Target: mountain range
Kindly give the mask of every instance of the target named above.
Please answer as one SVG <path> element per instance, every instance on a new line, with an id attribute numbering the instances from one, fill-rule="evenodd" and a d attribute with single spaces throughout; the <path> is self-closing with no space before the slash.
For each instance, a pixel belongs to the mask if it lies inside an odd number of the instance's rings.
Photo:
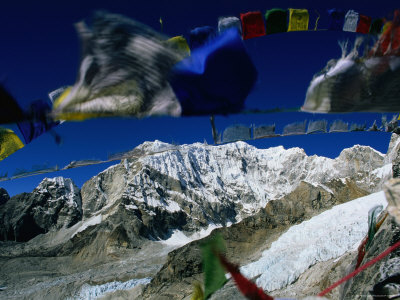
<path id="1" fill-rule="evenodd" d="M 369 147 L 357 145 L 342 151 L 336 159 L 307 155 L 303 149 L 277 147 L 266 149 L 258 149 L 244 142 L 214 146 L 200 143 L 176 146 L 158 141 L 144 143 L 133 150 L 119 163 L 108 168 L 90 179 L 79 189 L 70 178 L 46 178 L 30 193 L 23 193 L 10 198 L 4 189 L 0 189 L 0 287 L 4 286 L 0 296 L 6 299 L 117 299 L 190 299 L 194 281 L 202 281 L 201 257 L 199 245 L 212 232 L 221 232 L 228 245 L 227 255 L 236 263 L 243 266 L 243 271 L 270 292 L 293 297 L 304 296 L 326 286 L 345 271 L 343 266 L 352 259 L 355 245 L 359 244 L 368 229 L 368 210 L 375 205 L 386 205 L 382 191 L 383 184 L 398 171 L 400 140 L 394 133 L 386 155 Z M 329 279 L 302 290 L 295 286 L 300 281 L 305 285 L 304 275 L 312 269 L 326 275 L 328 265 L 334 270 Z M 273 251 L 276 256 L 274 268 L 281 275 L 281 279 L 263 281 L 267 273 L 255 270 L 271 263 L 262 262 L 267 252 L 269 257 Z M 241 299 L 229 281 L 226 286 L 212 297 Z M 297 237 L 317 243 L 318 247 L 301 248 L 299 243 L 289 246 L 289 241 Z M 314 240 L 311 233 L 317 231 L 323 236 L 338 237 L 334 232 L 346 232 L 341 238 L 328 239 L 326 245 L 320 242 L 317 235 Z M 279 271 L 292 260 L 303 262 L 287 273 Z M 300 251 L 308 251 L 307 260 L 294 255 Z M 345 294 L 334 291 L 333 299 Z M 341 249 L 329 251 L 339 244 Z M 288 247 L 294 251 L 286 252 L 282 250 Z"/>

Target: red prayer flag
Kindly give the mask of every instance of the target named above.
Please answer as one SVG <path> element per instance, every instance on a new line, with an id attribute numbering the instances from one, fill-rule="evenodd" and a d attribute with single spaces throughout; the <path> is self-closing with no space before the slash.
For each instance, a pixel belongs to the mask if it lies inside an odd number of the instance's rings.
<path id="1" fill-rule="evenodd" d="M 273 300 L 274 298 L 266 294 L 265 293 L 262 288 L 260 288 L 241 274 L 237 266 L 229 262 L 222 254 L 218 253 L 218 257 L 221 263 L 225 268 L 232 276 L 235 281 L 238 288 L 241 292 L 247 299 L 256 300 Z"/>
<path id="2" fill-rule="evenodd" d="M 266 31 L 264 23 L 263 17 L 260 11 L 255 11 L 257 12 L 249 12 L 241 14 L 240 13 L 240 17 L 242 24 L 242 36 L 244 40 L 252 38 L 266 35 Z"/>
<path id="3" fill-rule="evenodd" d="M 356 32 L 359 33 L 368 34 L 371 24 L 372 20 L 371 17 L 366 16 L 364 15 L 360 15 L 359 18 L 359 22 L 357 26 Z"/>

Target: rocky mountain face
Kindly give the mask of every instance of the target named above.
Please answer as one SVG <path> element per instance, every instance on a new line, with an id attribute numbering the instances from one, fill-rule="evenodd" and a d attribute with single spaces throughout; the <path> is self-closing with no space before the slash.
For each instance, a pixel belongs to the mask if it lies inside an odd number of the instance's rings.
<path id="1" fill-rule="evenodd" d="M 32 193 L 25 193 L 13 197 L 0 207 L 0 240 L 9 242 L 0 243 L 0 270 L 0 278 L 8 278 L 4 283 L 11 287 L 5 295 L 12 296 L 20 281 L 29 279 L 33 271 L 36 275 L 35 280 L 17 295 L 28 298 L 47 299 L 40 287 L 49 287 L 48 300 L 53 294 L 80 299 L 82 284 L 99 285 L 117 280 L 125 281 L 137 278 L 154 278 L 139 298 L 171 299 L 178 295 L 190 296 L 193 280 L 201 277 L 200 257 L 196 241 L 182 247 L 185 243 L 201 237 L 198 232 L 210 226 L 219 227 L 228 243 L 228 251 L 235 262 L 246 263 L 255 258 L 281 234 L 293 225 L 308 219 L 336 205 L 380 190 L 384 181 L 392 175 L 392 162 L 398 151 L 398 140 L 393 138 L 387 156 L 363 145 L 346 149 L 335 159 L 307 155 L 302 149 L 277 147 L 266 149 L 258 149 L 243 142 L 214 146 L 199 144 L 176 146 L 157 141 L 144 143 L 133 150 L 120 163 L 110 167 L 87 181 L 80 190 L 67 178 L 44 179 Z M 6 271 L 22 264 L 28 273 L 17 278 Z M 28 265 L 24 257 L 49 257 L 41 260 L 41 270 L 34 258 Z M 54 278 L 47 278 L 52 265 L 54 269 Z M 175 236 L 180 236 L 180 241 L 171 242 Z M 135 287 L 135 296 L 140 294 Z"/>
<path id="2" fill-rule="evenodd" d="M 166 238 L 172 229 L 177 229 L 192 232 L 211 223 L 224 225 L 237 222 L 248 216 L 253 214 L 272 200 L 280 198 L 297 188 L 301 182 L 306 182 L 319 186 L 327 185 L 336 180 L 349 180 L 366 192 L 377 191 L 390 171 L 384 164 L 384 155 L 368 147 L 357 146 L 345 150 L 335 160 L 314 156 L 308 157 L 302 149 L 294 148 L 286 150 L 281 147 L 261 150 L 241 142 L 216 147 L 201 144 L 185 145 L 177 147 L 157 141 L 153 143 L 146 143 L 138 147 L 145 155 L 138 157 L 125 159 L 119 164 L 111 167 L 89 180 L 82 186 L 83 220 L 100 213 L 107 216 L 125 214 L 133 215 L 126 227 L 133 228 L 135 232 L 149 238 Z"/>
<path id="3" fill-rule="evenodd" d="M 0 189 L 0 205 L 2 205 L 6 203 L 10 198 L 8 193 L 5 189 L 1 188 Z"/>
<path id="4" fill-rule="evenodd" d="M 80 220 L 82 216 L 80 191 L 70 179 L 65 179 L 61 177 L 57 177 L 52 179 L 44 179 L 32 193 L 23 193 L 13 197 L 0 207 L 0 240 L 7 241 L 11 241 L 26 242 L 37 235 L 51 231 L 57 231 L 64 227 L 70 227 Z"/>

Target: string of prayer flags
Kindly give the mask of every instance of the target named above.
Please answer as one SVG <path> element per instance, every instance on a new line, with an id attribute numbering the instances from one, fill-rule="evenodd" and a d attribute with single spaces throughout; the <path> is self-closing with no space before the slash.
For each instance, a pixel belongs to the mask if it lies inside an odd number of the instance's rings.
<path id="1" fill-rule="evenodd" d="M 331 9 L 327 11 L 330 17 L 330 21 L 329 25 L 328 30 L 336 31 L 343 30 L 345 16 L 343 11 L 339 9 Z"/>
<path id="2" fill-rule="evenodd" d="M 288 32 L 293 31 L 306 31 L 308 30 L 309 18 L 309 14 L 307 9 L 294 9 L 290 8 L 289 11 L 289 19 Z"/>
<path id="3" fill-rule="evenodd" d="M 241 36 L 242 32 L 241 22 L 239 18 L 232 16 L 228 17 L 223 17 L 219 18 L 218 23 L 218 32 L 221 33 L 226 30 L 232 28 L 236 28 L 240 34 Z"/>
<path id="4" fill-rule="evenodd" d="M 263 16 L 262 15 L 260 11 L 256 11 L 252 12 L 249 12 L 240 14 L 240 18 L 242 23 L 242 32 L 243 40 L 245 40 L 249 39 L 266 35 L 266 33 Z"/>
<path id="5" fill-rule="evenodd" d="M 356 31 L 358 33 L 366 34 L 369 33 L 370 28 L 372 19 L 371 18 L 371 17 L 363 15 L 360 15 L 359 18 L 359 20 Z"/>
<path id="6" fill-rule="evenodd" d="M 236 29 L 228 29 L 222 33 L 209 43 L 192 51 L 191 56 L 184 59 L 175 65 L 171 72 L 170 83 L 178 99 L 182 109 L 182 115 L 201 115 L 224 114 L 239 112 L 244 108 L 244 101 L 251 90 L 257 78 L 257 71 L 248 54 L 245 48 L 241 37 Z"/>
<path id="7" fill-rule="evenodd" d="M 345 19 L 343 27 L 343 31 L 352 32 L 356 32 L 357 26 L 359 19 L 359 13 L 353 10 L 350 10 L 346 13 L 345 18 Z"/>
<path id="8" fill-rule="evenodd" d="M 286 9 L 275 8 L 273 9 L 267 10 L 265 14 L 266 34 L 272 34 L 276 33 L 287 32 L 287 26 L 288 10 Z"/>
<path id="9" fill-rule="evenodd" d="M 190 31 L 189 42 L 191 51 L 192 50 L 193 50 L 208 43 L 208 42 L 216 36 L 215 30 L 213 27 L 209 26 L 204 26 L 202 27 L 198 27 Z"/>
<path id="10" fill-rule="evenodd" d="M 10 129 L 2 128 L 0 126 L 0 161 L 4 159 L 18 150 L 24 147 L 23 143 L 17 135 Z"/>
<path id="11" fill-rule="evenodd" d="M 400 12 L 396 11 L 394 21 L 382 33 L 372 50 L 366 58 L 360 59 L 357 49 L 355 49 L 347 55 L 337 60 L 330 60 L 323 72 L 314 77 L 308 88 L 302 111 L 327 113 L 330 112 L 361 112 L 365 111 L 378 112 L 396 112 L 400 111 L 400 103 L 398 100 L 400 96 L 399 80 L 400 76 Z"/>

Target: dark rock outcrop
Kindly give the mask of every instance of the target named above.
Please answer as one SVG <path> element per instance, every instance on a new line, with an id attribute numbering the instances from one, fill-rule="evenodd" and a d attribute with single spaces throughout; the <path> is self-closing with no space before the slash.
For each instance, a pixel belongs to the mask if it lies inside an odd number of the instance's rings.
<path id="1" fill-rule="evenodd" d="M 0 207 L 0 240 L 9 241 L 25 242 L 40 234 L 48 232 L 52 230 L 58 230 L 64 227 L 69 228 L 81 219 L 81 200 L 79 190 L 70 179 L 65 179 L 61 177 L 57 177 L 52 179 L 45 178 L 32 193 L 24 193 L 14 196 L 6 203 Z"/>
<path id="2" fill-rule="evenodd" d="M 6 203 L 10 198 L 10 197 L 8 193 L 4 188 L 0 188 L 0 206 Z"/>
<path id="3" fill-rule="evenodd" d="M 374 264 L 360 273 L 350 281 L 342 288 L 340 297 L 343 299 L 372 299 L 374 292 L 374 286 L 391 276 L 398 274 L 400 275 L 400 249 L 397 249 L 380 261 Z M 376 257 L 388 248 L 400 240 L 400 228 L 395 222 L 393 217 L 388 216 L 375 236 L 372 243 L 365 256 L 362 262 L 362 265 Z M 387 296 L 400 295 L 400 280 L 396 283 L 386 287 L 390 290 L 384 291 L 379 291 L 379 293 L 390 293 L 377 298 L 378 299 L 392 299 Z M 357 260 L 356 254 L 350 268 L 347 272 L 351 271 L 354 267 Z"/>

